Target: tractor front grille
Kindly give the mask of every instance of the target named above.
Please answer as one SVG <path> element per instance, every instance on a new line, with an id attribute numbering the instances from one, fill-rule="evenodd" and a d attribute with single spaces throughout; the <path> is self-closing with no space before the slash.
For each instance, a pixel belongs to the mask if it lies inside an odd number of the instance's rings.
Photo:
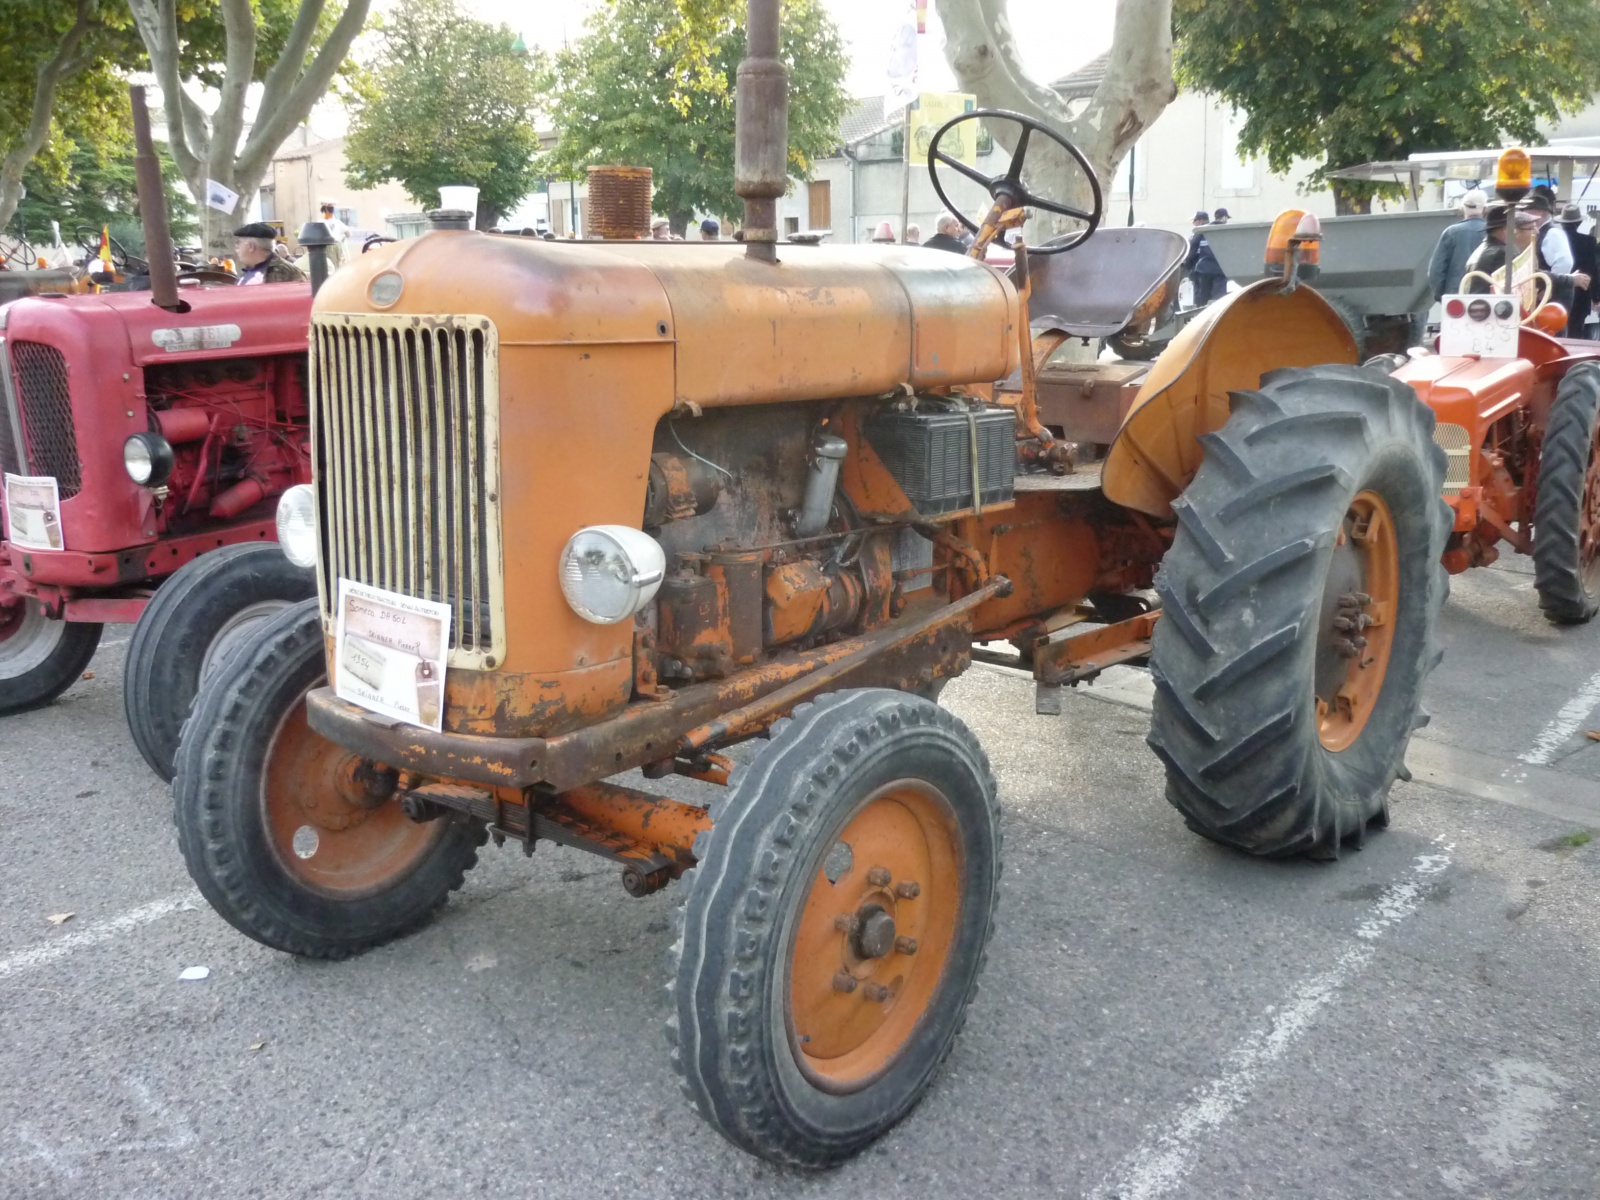
<path id="1" fill-rule="evenodd" d="M 1468 429 L 1458 425 L 1442 422 L 1436 425 L 1433 437 L 1435 444 L 1446 453 L 1447 462 L 1443 491 L 1445 496 L 1459 496 L 1463 488 L 1471 482 L 1472 457 L 1475 449 Z"/>
<path id="2" fill-rule="evenodd" d="M 321 592 L 324 615 L 332 617 L 341 577 L 413 597 L 448 603 L 452 609 L 450 664 L 483 669 L 504 660 L 498 423 L 498 347 L 495 326 L 487 318 L 330 314 L 315 319 L 311 347 L 314 446 L 321 532 Z"/>
<path id="3" fill-rule="evenodd" d="M 11 379 L 22 425 L 22 442 L 26 449 L 26 474 L 55 477 L 62 501 L 77 495 L 81 488 L 81 474 L 64 355 L 54 347 L 31 341 L 9 342 Z M 15 433 L 7 428 L 5 440 L 11 448 L 3 452 L 8 461 L 15 460 Z M 0 417 L 9 426 L 8 414 Z"/>

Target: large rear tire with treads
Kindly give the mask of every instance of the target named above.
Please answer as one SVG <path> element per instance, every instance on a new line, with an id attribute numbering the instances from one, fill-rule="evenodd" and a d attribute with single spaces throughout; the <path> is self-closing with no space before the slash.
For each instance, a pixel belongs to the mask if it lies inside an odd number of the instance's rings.
<path id="1" fill-rule="evenodd" d="M 1540 453 L 1534 528 L 1535 586 L 1543 614 L 1556 624 L 1577 624 L 1589 621 L 1600 607 L 1600 364 L 1588 362 L 1575 365 L 1563 378 L 1552 406 Z"/>
<path id="2" fill-rule="evenodd" d="M 1440 559 L 1451 521 L 1441 494 L 1445 458 L 1432 442 L 1434 416 L 1409 387 L 1380 372 L 1347 365 L 1272 371 L 1259 390 L 1232 394 L 1232 415 L 1219 432 L 1203 436 L 1204 460 L 1191 485 L 1173 505 L 1179 526 L 1156 583 L 1164 604 L 1151 655 L 1156 687 L 1150 743 L 1167 766 L 1167 798 L 1205 837 L 1258 855 L 1336 857 L 1345 840 L 1361 841 L 1369 823 L 1386 824 L 1388 795 L 1413 730 L 1427 721 L 1421 707 L 1422 682 L 1440 657 L 1434 626 L 1448 587 Z"/>

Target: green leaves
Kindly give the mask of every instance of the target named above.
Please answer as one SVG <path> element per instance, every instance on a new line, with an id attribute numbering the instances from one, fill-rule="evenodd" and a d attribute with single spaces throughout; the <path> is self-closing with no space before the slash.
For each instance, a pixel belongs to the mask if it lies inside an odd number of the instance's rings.
<path id="1" fill-rule="evenodd" d="M 670 217 L 680 235 L 694 211 L 729 214 L 741 211 L 734 189 L 734 89 L 737 66 L 744 54 L 743 5 L 736 0 L 613 0 L 592 19 L 588 34 L 557 58 L 554 115 L 558 137 L 549 170 L 564 177 L 578 177 L 587 166 L 609 162 L 653 168 L 656 210 Z M 834 150 L 847 101 L 842 85 L 847 63 L 840 37 L 818 0 L 785 0 L 781 49 L 789 71 L 789 155 L 792 174 L 807 177 L 813 160 Z"/>
<path id="2" fill-rule="evenodd" d="M 393 179 L 424 208 L 437 206 L 441 184 L 473 184 L 480 188 L 480 216 L 491 222 L 513 209 L 534 188 L 541 171 L 536 119 L 550 88 L 549 68 L 542 54 L 514 54 L 515 35 L 509 28 L 471 19 L 458 12 L 451 0 L 405 0 L 377 27 L 382 44 L 375 66 L 349 81 L 356 100 L 346 144 L 346 182 L 363 189 Z"/>
<path id="3" fill-rule="evenodd" d="M 1539 121 L 1584 107 L 1600 85 L 1600 61 L 1592 50 L 1600 41 L 1600 6 L 1586 0 L 1254 0 L 1177 0 L 1173 9 L 1179 83 L 1212 92 L 1234 103 L 1246 116 L 1240 139 L 1241 152 L 1263 154 L 1273 171 L 1288 171 L 1297 159 L 1327 159 L 1306 181 L 1320 187 L 1327 169 L 1439 150 L 1498 146 L 1504 141 L 1532 141 Z"/>

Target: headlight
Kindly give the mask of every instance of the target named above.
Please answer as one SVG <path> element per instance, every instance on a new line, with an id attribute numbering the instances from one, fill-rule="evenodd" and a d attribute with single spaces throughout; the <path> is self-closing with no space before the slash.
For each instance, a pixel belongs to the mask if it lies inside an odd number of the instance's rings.
<path id="1" fill-rule="evenodd" d="M 624 526 L 607 525 L 584 528 L 570 538 L 560 560 L 560 584 L 567 602 L 580 617 L 598 624 L 616 624 L 634 615 L 654 598 L 665 574 L 665 554 L 658 542 L 642 531 Z"/>
<path id="2" fill-rule="evenodd" d="M 175 463 L 175 457 L 171 445 L 158 433 L 146 432 L 132 435 L 124 443 L 123 454 L 125 469 L 130 479 L 138 485 L 153 488 L 162 487 L 171 476 Z"/>
<path id="3" fill-rule="evenodd" d="M 397 301 L 403 288 L 403 278 L 396 272 L 384 272 L 375 277 L 369 286 L 369 298 L 376 307 L 389 307 Z"/>
<path id="4" fill-rule="evenodd" d="M 306 484 L 299 484 L 288 489 L 281 497 L 276 512 L 276 525 L 279 544 L 285 555 L 296 566 L 310 568 L 316 565 L 318 540 L 313 487 Z"/>

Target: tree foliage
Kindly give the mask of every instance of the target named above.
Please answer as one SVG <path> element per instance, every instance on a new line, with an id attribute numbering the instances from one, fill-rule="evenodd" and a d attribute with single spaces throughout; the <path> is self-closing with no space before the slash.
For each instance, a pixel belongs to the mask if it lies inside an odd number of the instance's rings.
<path id="1" fill-rule="evenodd" d="M 346 181 L 354 188 L 368 188 L 391 179 L 399 182 L 414 201 L 426 207 L 437 207 L 440 185 L 465 184 L 479 187 L 479 227 L 494 224 L 534 188 L 540 175 L 536 112 L 550 84 L 548 64 L 540 53 L 513 55 L 514 33 L 506 27 L 471 19 L 458 12 L 452 0 L 404 0 L 390 17 L 377 24 L 382 44 L 373 70 L 359 74 L 352 84 L 358 98 L 346 143 Z"/>
<path id="2" fill-rule="evenodd" d="M 734 189 L 734 93 L 737 67 L 744 54 L 743 6 L 727 0 L 614 0 L 592 19 L 587 35 L 556 58 L 557 91 L 553 114 L 558 134 L 551 170 L 572 177 L 589 165 L 612 163 L 652 167 L 656 207 L 681 235 L 695 211 L 730 214 L 742 211 Z M 808 179 L 814 160 L 835 150 L 848 100 L 842 86 L 848 63 L 840 36 L 818 0 L 784 0 L 781 52 L 789 73 L 789 159 L 791 174 Z"/>
<path id="3" fill-rule="evenodd" d="M 63 239 L 71 245 L 78 230 L 87 230 L 96 236 L 104 225 L 119 242 L 137 254 L 143 254 L 144 238 L 139 216 L 133 151 L 130 144 L 123 142 L 103 150 L 84 144 L 74 146 L 66 171 L 58 177 L 36 162 L 25 176 L 27 194 L 18 206 L 15 225 L 37 248 L 51 243 L 50 222 L 58 222 Z M 173 239 L 179 245 L 192 241 L 198 233 L 195 206 L 181 186 L 182 176 L 160 142 L 156 147 L 162 170 L 165 196 Z M 127 95 L 123 95 L 123 117 L 126 121 Z"/>
<path id="4" fill-rule="evenodd" d="M 1538 121 L 1586 106 L 1600 85 L 1600 7 L 1588 0 L 1285 0 L 1270 4 L 1212 0 L 1176 0 L 1174 17 L 1180 82 L 1232 101 L 1244 114 L 1240 151 L 1264 155 L 1272 171 L 1288 171 L 1296 159 L 1325 159 L 1306 182 L 1320 187 L 1328 170 L 1374 160 L 1401 159 L 1414 152 L 1497 146 L 1504 139 L 1532 141 Z M 1343 209 L 1371 195 L 1372 185 L 1339 185 L 1335 191 Z"/>

